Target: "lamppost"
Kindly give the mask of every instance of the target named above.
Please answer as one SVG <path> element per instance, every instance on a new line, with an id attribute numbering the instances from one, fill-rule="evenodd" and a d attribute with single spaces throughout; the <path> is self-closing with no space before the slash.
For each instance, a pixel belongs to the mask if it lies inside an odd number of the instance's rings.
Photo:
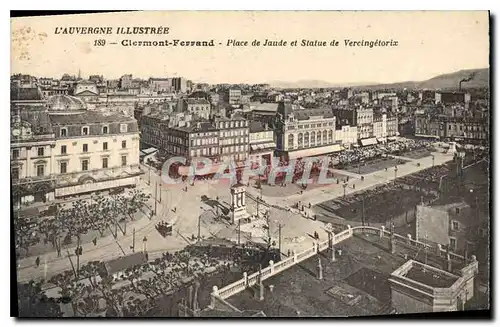
<path id="1" fill-rule="evenodd" d="M 435 156 L 433 155 L 431 155 L 432 161 L 432 167 L 434 167 L 435 163 Z"/>
<path id="2" fill-rule="evenodd" d="M 341 186 L 343 186 L 343 196 L 345 199 L 346 193 L 346 191 L 347 183 L 345 183 Z"/>
<path id="3" fill-rule="evenodd" d="M 148 185 L 152 184 L 151 183 L 151 168 L 148 164 Z"/>
<path id="4" fill-rule="evenodd" d="M 216 202 L 217 200 L 216 209 L 216 213 L 218 219 L 219 217 L 219 196 L 216 196 Z"/>
<path id="5" fill-rule="evenodd" d="M 396 183 L 397 175 L 398 168 L 399 167 L 395 166 L 394 171 L 395 176 L 394 183 Z"/>

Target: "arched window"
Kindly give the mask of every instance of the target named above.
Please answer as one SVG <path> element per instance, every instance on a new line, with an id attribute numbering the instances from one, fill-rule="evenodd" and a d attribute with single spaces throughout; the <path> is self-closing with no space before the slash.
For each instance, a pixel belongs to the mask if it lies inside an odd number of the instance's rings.
<path id="1" fill-rule="evenodd" d="M 304 137 L 304 144 L 305 146 L 309 146 L 309 132 L 305 132 Z"/>
<path id="2" fill-rule="evenodd" d="M 317 133 L 317 144 L 320 145 L 321 145 L 322 141 L 321 133 L 319 130 Z"/>
<path id="3" fill-rule="evenodd" d="M 102 131 L 103 134 L 108 134 L 108 126 L 103 126 Z"/>
<path id="4" fill-rule="evenodd" d="M 323 132 L 323 138 L 322 136 L 323 142 L 323 143 L 327 143 L 327 132 L 325 129 Z"/>
<path id="5" fill-rule="evenodd" d="M 87 127 L 83 127 L 82 130 L 82 135 L 89 135 L 89 128 Z"/>
<path id="6" fill-rule="evenodd" d="M 299 147 L 303 145 L 303 135 L 304 134 L 300 133 L 298 135 L 298 145 Z"/>
<path id="7" fill-rule="evenodd" d="M 288 146 L 289 148 L 293 148 L 294 146 L 294 136 L 293 134 L 289 134 L 288 137 Z"/>
<path id="8" fill-rule="evenodd" d="M 328 133 L 328 142 L 331 143 L 333 142 L 333 132 L 331 129 Z"/>
<path id="9" fill-rule="evenodd" d="M 315 132 L 311 132 L 310 143 L 311 145 L 315 145 L 316 141 L 316 134 Z"/>

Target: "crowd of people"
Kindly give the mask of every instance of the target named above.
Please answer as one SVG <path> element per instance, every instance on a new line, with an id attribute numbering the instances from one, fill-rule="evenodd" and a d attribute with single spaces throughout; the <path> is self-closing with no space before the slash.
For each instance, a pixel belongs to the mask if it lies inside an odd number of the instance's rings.
<path id="1" fill-rule="evenodd" d="M 349 220 L 361 222 L 364 216 L 365 223 L 384 223 L 388 220 L 403 214 L 407 211 L 413 209 L 415 205 L 422 201 L 427 202 L 433 199 L 432 195 L 406 187 L 401 184 L 387 184 L 365 191 L 361 194 L 355 194 L 350 196 L 345 199 L 337 200 L 337 208 L 339 209 L 334 210 L 337 215 Z"/>
<path id="2" fill-rule="evenodd" d="M 381 143 L 371 146 L 350 149 L 336 153 L 331 155 L 331 159 L 337 164 L 345 165 L 358 163 L 363 161 L 382 157 L 389 154 L 398 155 L 404 154 L 406 152 L 430 148 L 432 143 L 426 140 L 401 139 L 396 141 L 385 143 Z"/>

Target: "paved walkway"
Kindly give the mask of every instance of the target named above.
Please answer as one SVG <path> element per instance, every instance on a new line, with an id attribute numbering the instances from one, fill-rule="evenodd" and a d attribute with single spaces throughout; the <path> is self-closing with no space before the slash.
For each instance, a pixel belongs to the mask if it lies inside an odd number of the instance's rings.
<path id="1" fill-rule="evenodd" d="M 186 184 L 172 185 L 162 185 L 160 177 L 152 169 L 150 178 L 148 173 L 142 176 L 140 187 L 148 188 L 153 196 L 150 206 L 154 209 L 155 186 L 159 184 L 156 205 L 157 215 L 151 219 L 143 218 L 128 224 L 126 236 L 120 233 L 116 241 L 111 235 L 98 240 L 97 247 L 90 243 L 82 244 L 83 254 L 80 258 L 80 265 L 93 260 L 104 261 L 132 253 L 133 236 L 132 232 L 135 227 L 135 251 L 147 250 L 151 259 L 165 251 L 175 251 L 181 249 L 191 242 L 191 237 L 198 234 L 198 218 L 205 210 L 217 210 L 201 200 L 214 200 L 219 196 L 219 203 L 230 203 L 229 185 L 222 181 L 213 183 L 200 181 L 193 186 L 188 186 L 187 192 L 183 190 Z M 287 210 L 299 201 L 308 204 L 314 205 L 343 195 L 343 186 L 335 183 L 305 191 L 303 194 L 296 194 L 281 198 L 280 197 L 262 196 L 268 204 L 281 207 L 286 210 L 271 209 L 271 227 L 273 240 L 278 240 L 279 225 L 282 225 L 282 248 L 285 253 L 287 249 L 296 250 L 311 246 L 309 234 L 316 230 L 322 239 L 327 235 L 321 231 L 324 223 L 305 218 L 297 212 Z M 20 259 L 18 271 L 18 281 L 24 281 L 35 279 L 46 278 L 72 268 L 67 253 L 62 253 L 63 257 L 57 257 L 56 251 L 40 256 L 41 265 L 37 268 L 35 264 L 36 256 Z M 364 175 L 364 181 L 356 180 L 350 181 L 346 193 L 356 192 L 395 179 L 394 169 L 388 169 L 388 172 L 382 171 Z M 200 226 L 200 235 L 207 237 L 225 232 L 230 239 L 237 240 L 236 227 L 219 222 L 202 222 Z M 398 166 L 397 177 L 404 176 L 432 166 L 432 157 L 426 157 Z M 174 235 L 164 238 L 156 231 L 155 226 L 162 219 L 174 225 Z M 453 156 L 436 153 L 435 164 L 439 165 L 451 160 Z M 250 186 L 247 191 L 254 196 L 260 196 L 260 191 Z M 247 201 L 248 212 L 255 212 L 253 201 Z M 77 260 L 71 248 L 69 256 L 74 264 Z M 143 237 L 147 237 L 147 242 L 143 243 Z M 422 165 L 416 167 L 417 160 Z M 356 185 L 353 190 L 352 183 Z"/>
<path id="2" fill-rule="evenodd" d="M 409 159 L 409 162 L 398 166 L 397 173 L 393 167 L 386 171 L 384 170 L 364 175 L 364 181 L 358 180 L 354 181 L 350 180 L 345 190 L 346 194 L 354 193 L 369 188 L 373 187 L 379 184 L 390 182 L 396 178 L 412 174 L 431 167 L 433 165 L 431 156 L 419 159 Z M 300 201 L 305 204 L 315 205 L 344 195 L 344 190 L 342 184 L 333 183 L 323 187 L 319 187 L 306 191 L 302 194 L 295 194 L 282 198 L 267 196 L 263 196 L 264 201 L 272 205 L 277 205 L 283 207 L 291 207 Z M 435 157 L 434 162 L 435 165 L 440 165 L 453 160 L 453 155 L 438 153 L 433 153 Z M 246 189 L 255 196 L 260 195 L 258 190 L 253 188 Z M 415 164 L 420 162 L 420 168 Z M 354 183 L 355 188 L 352 187 Z"/>

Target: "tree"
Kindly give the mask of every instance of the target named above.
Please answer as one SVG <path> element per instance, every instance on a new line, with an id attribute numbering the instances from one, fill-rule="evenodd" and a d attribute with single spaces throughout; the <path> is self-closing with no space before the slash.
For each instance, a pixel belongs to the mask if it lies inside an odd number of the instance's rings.
<path id="1" fill-rule="evenodd" d="M 16 249 L 21 248 L 25 250 L 25 256 L 29 256 L 29 248 L 39 243 L 40 241 L 37 225 L 35 224 L 29 219 L 23 217 L 19 217 L 14 220 L 15 228 L 15 241 Z"/>
<path id="2" fill-rule="evenodd" d="M 17 297 L 18 301 L 19 317 L 62 317 L 62 314 L 60 306 L 55 299 L 47 297 L 41 289 L 43 281 L 35 282 L 34 280 L 27 283 L 17 285 Z"/>

